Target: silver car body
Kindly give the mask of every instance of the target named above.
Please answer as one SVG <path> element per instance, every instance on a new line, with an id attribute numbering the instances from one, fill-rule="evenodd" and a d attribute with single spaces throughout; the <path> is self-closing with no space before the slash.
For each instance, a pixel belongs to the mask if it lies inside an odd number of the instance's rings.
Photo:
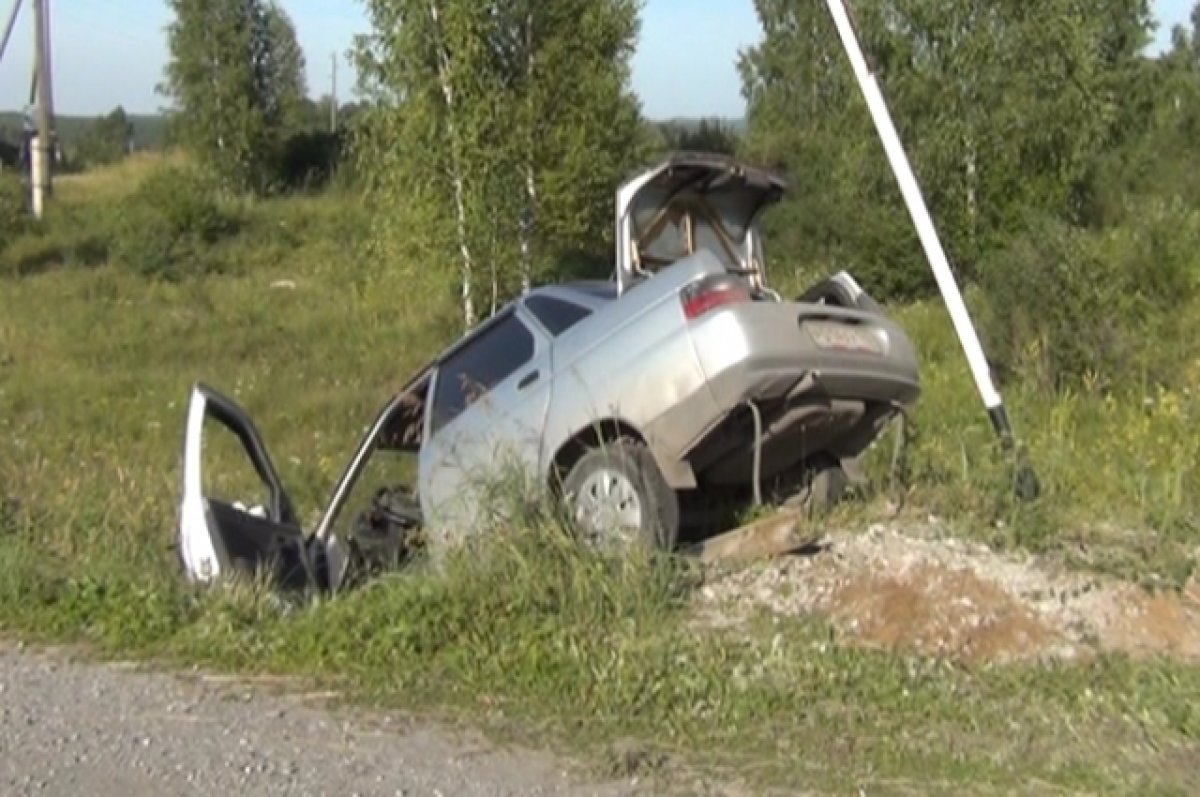
<path id="1" fill-rule="evenodd" d="M 498 505 L 490 491 L 497 480 L 531 493 L 551 489 L 576 451 L 622 435 L 645 444 L 669 488 L 682 493 L 739 488 L 800 468 L 817 454 L 844 462 L 860 455 L 892 415 L 916 401 L 920 391 L 917 356 L 909 339 L 844 272 L 799 301 L 785 301 L 768 287 L 757 223 L 759 214 L 783 193 L 782 179 L 719 156 L 682 154 L 633 178 L 617 194 L 616 264 L 613 280 L 544 286 L 520 296 L 421 370 L 383 411 L 343 475 L 312 538 L 327 542 L 353 485 L 375 450 L 408 448 L 418 456 L 416 489 L 425 527 L 436 537 L 472 532 L 487 520 Z M 186 564 L 193 579 L 229 567 L 209 542 L 188 543 L 187 536 L 223 537 L 241 532 L 221 527 L 198 491 L 199 448 L 204 404 L 229 401 L 207 388 L 196 388 L 185 450 L 185 490 L 181 531 L 185 549 L 205 551 L 206 562 Z M 266 512 L 267 521 L 287 526 L 295 521 Z M 251 426 L 227 408 L 223 421 Z"/>

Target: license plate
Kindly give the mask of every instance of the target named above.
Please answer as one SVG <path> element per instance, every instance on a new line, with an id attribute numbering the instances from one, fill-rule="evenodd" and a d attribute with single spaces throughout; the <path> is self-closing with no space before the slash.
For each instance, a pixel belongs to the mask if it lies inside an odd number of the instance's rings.
<path id="1" fill-rule="evenodd" d="M 879 355 L 883 353 L 882 343 L 871 328 L 834 322 L 818 321 L 803 322 L 803 327 L 812 337 L 818 346 L 823 349 L 867 353 Z"/>

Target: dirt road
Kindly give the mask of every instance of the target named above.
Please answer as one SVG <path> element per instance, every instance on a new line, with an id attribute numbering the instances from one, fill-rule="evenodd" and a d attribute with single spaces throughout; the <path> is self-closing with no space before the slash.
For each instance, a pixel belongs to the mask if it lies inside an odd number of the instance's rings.
<path id="1" fill-rule="evenodd" d="M 394 717 L 379 715 L 369 723 L 351 718 L 349 711 L 334 711 L 289 697 L 192 678 L 72 661 L 63 654 L 0 649 L 0 793 L 7 795 L 93 795 L 97 797 L 212 794 L 247 795 L 446 795 L 623 795 L 639 793 L 630 781 L 590 787 L 572 778 L 549 756 L 528 752 L 502 752 Z"/>

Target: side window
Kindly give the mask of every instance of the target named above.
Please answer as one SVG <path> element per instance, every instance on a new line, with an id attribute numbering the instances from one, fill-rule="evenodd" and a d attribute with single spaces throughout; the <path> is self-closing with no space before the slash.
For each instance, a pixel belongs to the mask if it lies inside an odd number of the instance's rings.
<path id="1" fill-rule="evenodd" d="M 592 314 L 590 310 L 572 302 L 544 296 L 535 296 L 527 299 L 524 304 L 548 330 L 556 337 Z"/>
<path id="2" fill-rule="evenodd" d="M 535 340 L 532 334 L 516 316 L 510 313 L 475 340 L 449 358 L 439 369 L 431 422 L 431 432 L 435 432 L 452 421 L 472 403 L 485 396 L 498 384 L 532 359 L 535 351 Z"/>

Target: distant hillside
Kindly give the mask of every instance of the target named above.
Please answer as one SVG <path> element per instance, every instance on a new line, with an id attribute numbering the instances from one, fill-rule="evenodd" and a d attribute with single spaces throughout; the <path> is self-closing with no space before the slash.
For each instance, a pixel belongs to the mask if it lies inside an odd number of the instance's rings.
<path id="1" fill-rule="evenodd" d="M 158 149 L 162 147 L 166 136 L 166 117 L 160 115 L 130 114 L 128 118 L 133 126 L 135 144 L 138 149 Z M 64 146 L 70 147 L 96 117 L 74 116 L 57 116 L 56 126 Z M 8 139 L 18 135 L 24 124 L 22 115 L 18 112 L 0 111 L 0 138 Z"/>
<path id="2" fill-rule="evenodd" d="M 167 119 L 164 115 L 130 114 L 129 118 L 134 127 L 135 142 L 138 149 L 158 149 L 162 147 L 166 136 Z M 719 120 L 724 127 L 739 135 L 743 134 L 747 128 L 746 119 L 741 117 L 714 117 L 676 117 L 651 120 L 653 124 L 667 125 L 686 130 L 693 131 L 699 127 L 702 120 Z M 96 117 L 72 115 L 62 115 L 57 118 L 57 128 L 64 145 L 70 147 Z M 18 112 L 0 110 L 0 140 L 12 140 L 23 126 L 22 115 Z"/>

